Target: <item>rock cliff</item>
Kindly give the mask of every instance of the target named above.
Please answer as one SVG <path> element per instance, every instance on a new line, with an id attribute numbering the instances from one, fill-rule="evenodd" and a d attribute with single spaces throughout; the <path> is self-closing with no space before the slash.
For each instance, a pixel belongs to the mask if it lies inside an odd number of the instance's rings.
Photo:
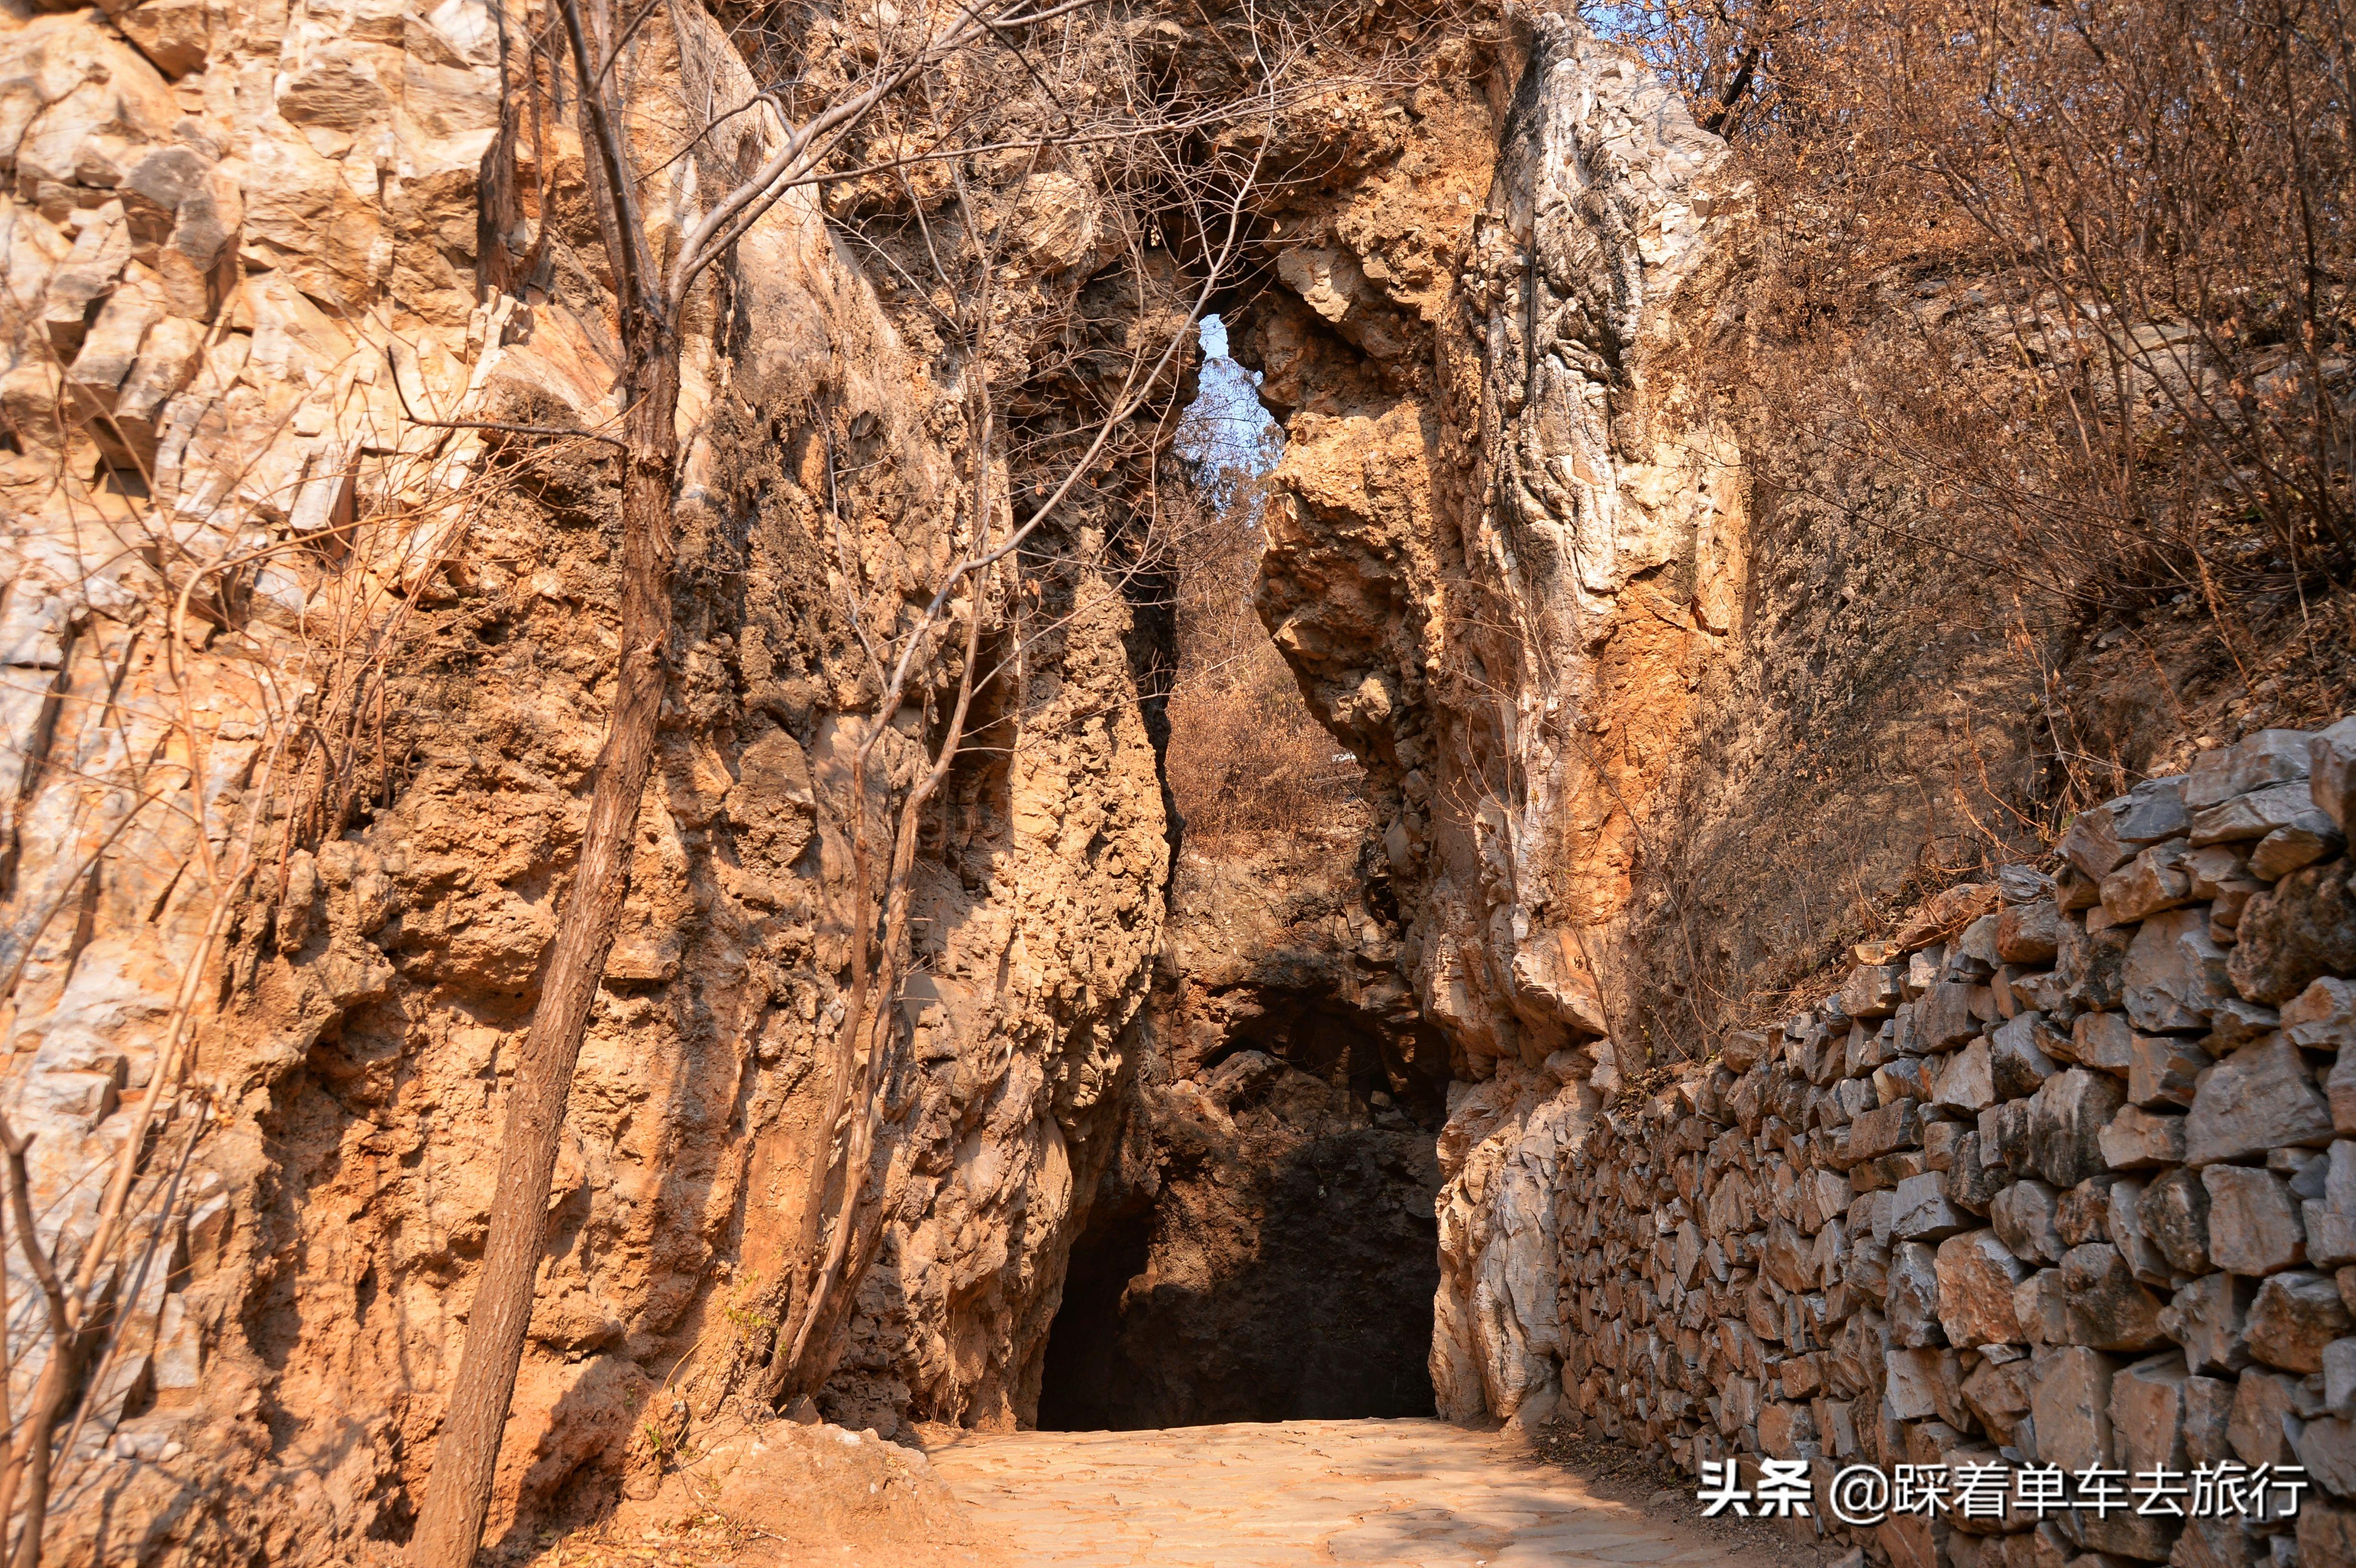
<path id="1" fill-rule="evenodd" d="M 1236 337 L 1288 425 L 1258 603 L 1321 719 L 1362 758 L 1417 1002 L 1452 1049 L 1431 1373 L 1440 1411 L 1457 1421 L 1568 1422 L 1676 1461 L 1802 1459 L 1817 1485 L 1814 1535 L 1837 1465 L 2305 1463 L 2324 1491 L 2296 1522 L 2260 1511 L 2189 1530 L 2089 1516 L 1892 1521 L 1847 1535 L 1880 1562 L 2060 1562 L 2077 1552 L 2199 1563 L 2345 1552 L 2355 1479 L 2340 1451 L 2348 1413 L 2322 1360 L 2356 1349 L 2329 1173 L 2350 1146 L 2326 1102 L 2351 1047 L 2333 990 L 2349 976 L 2340 758 L 2350 728 L 2233 734 L 2212 708 L 2134 740 L 2136 709 L 2168 676 L 2153 657 L 2138 698 L 2092 647 L 2008 613 L 2005 562 L 1965 562 L 1923 497 L 1890 475 L 1845 466 L 1802 377 L 1760 379 L 1781 348 L 1751 315 L 1758 233 L 1739 164 L 1636 59 L 1560 16 L 1521 18 L 1492 79 L 1493 161 L 1450 159 L 1440 117 L 1419 120 L 1395 165 L 1288 217 L 1287 294 L 1254 303 Z M 2083 682 L 2111 699 L 2133 793 L 2078 813 L 2061 861 L 2038 836 L 2065 694 Z M 1969 313 L 1976 297 L 1945 280 L 1876 280 L 1894 334 L 1915 308 Z M 1409 259 L 1454 185 L 1471 208 L 1445 267 Z M 1979 881 L 1941 869 L 1965 842 L 1990 862 Z"/>
<path id="2" fill-rule="evenodd" d="M 2348 1188 L 2345 743 L 2280 732 L 2136 763 L 2163 781 L 2082 816 L 2068 854 L 1955 890 L 1944 852 L 2060 744 L 2002 579 L 1942 548 L 1923 498 L 1832 463 L 1804 389 L 1749 376 L 1776 347 L 1748 307 L 1758 228 L 1741 165 L 1638 59 L 1566 17 L 1471 9 L 1430 30 L 1419 70 L 1351 81 L 1246 144 L 1284 168 L 1247 211 L 1253 274 L 1215 299 L 1285 433 L 1257 602 L 1317 715 L 1365 763 L 1374 831 L 1232 860 L 1182 857 L 1157 753 L 1171 654 L 1159 567 L 1124 547 L 1166 476 L 1167 409 L 1148 410 L 1023 560 L 1023 589 L 958 603 L 993 667 L 966 758 L 918 844 L 907 1059 L 875 1157 L 885 1237 L 819 1414 L 894 1437 L 913 1423 L 1173 1422 L 1418 1405 L 1468 1422 L 1579 1419 L 1695 1465 L 1710 1456 L 2296 1455 L 2347 1498 Z M 138 1168 L 126 1237 L 87 1266 L 115 1315 L 60 1477 L 59 1562 L 346 1562 L 407 1535 L 483 1243 L 499 1108 L 571 860 L 617 656 L 613 306 L 578 140 L 519 105 L 526 18 L 474 0 L 116 0 L 0 20 L 5 370 L 0 374 L 0 1024 L 42 1237 L 86 1235 L 112 1170 Z M 1194 255 L 1118 202 L 1113 161 L 993 162 L 969 187 L 897 175 L 904 126 L 861 145 L 869 174 L 787 197 L 748 232 L 688 313 L 674 678 L 625 923 L 583 1054 L 493 1524 L 509 1544 L 663 1485 L 666 1458 L 742 1419 L 804 1190 L 825 1140 L 820 1045 L 841 1018 L 848 932 L 847 755 L 870 734 L 905 783 L 956 668 L 886 715 L 870 656 L 951 548 L 968 481 L 1030 496 L 1057 445 L 1107 404 L 1104 364 L 1166 328 Z M 659 233 L 779 139 L 729 11 L 667 4 L 618 44 Z M 938 330 L 954 292 L 914 280 L 948 213 L 991 228 L 1009 336 L 978 359 Z M 1123 13 L 1119 37 L 1163 82 L 1216 91 L 1240 14 Z M 1870 1542 L 1901 1562 L 2048 1560 L 1901 1525 Z M 942 86 L 964 108 L 1028 101 L 1012 60 Z M 10 1345 L 37 1345 L 38 1291 L 10 1253 Z M 2065 1544 L 2149 1560 L 2158 1536 L 2095 1531 Z M 832 20 L 802 40 L 821 71 L 857 53 Z M 730 133 L 674 159 L 686 130 L 725 101 Z M 12 1409 L 42 1371 L 37 1349 L 12 1363 Z M 2073 675 L 2135 685 L 2088 648 Z"/>
<path id="3" fill-rule="evenodd" d="M 468 428 L 467 421 L 593 430 L 611 417 L 616 360 L 578 143 L 555 123 L 516 133 L 520 18 L 483 4 L 151 4 L 0 20 L 0 225 L 9 259 L 0 700 L 0 950 L 12 1084 L 44 1238 L 80 1236 L 118 1151 L 152 1146 L 138 1242 L 105 1265 L 124 1310 L 66 1466 L 57 1561 L 337 1561 L 407 1531 L 483 1241 L 499 1106 L 578 832 L 616 657 L 616 459 L 604 444 Z M 626 914 L 575 1082 L 538 1307 L 505 1447 L 494 1536 L 594 1510 L 723 1403 L 774 1326 L 763 1316 L 819 1140 L 818 1047 L 841 1015 L 850 878 L 842 822 L 848 751 L 878 721 L 893 769 L 911 767 L 930 693 L 879 720 L 863 635 L 889 635 L 958 522 L 943 501 L 987 454 L 958 357 L 878 288 L 804 191 L 750 230 L 690 324 L 676 669 Z M 1114 528 L 1152 459 L 1094 474 L 1031 556 L 1028 595 L 961 601 L 1013 675 L 984 689 L 980 752 L 952 778 L 915 889 L 919 971 L 902 1002 L 914 1046 L 876 1161 L 892 1222 L 822 1410 L 854 1427 L 1027 1417 L 1076 1211 L 1106 1158 L 1123 1046 L 1160 946 L 1168 833 L 1149 717 L 1161 634 L 1090 531 Z M 1082 286 L 1117 262 L 1072 192 L 1030 191 L 1019 168 L 992 191 L 1028 259 L 1010 287 L 1074 349 L 1155 325 L 1136 309 L 1074 315 Z M 651 167 L 691 116 L 754 91 L 719 22 L 680 5 L 635 33 L 620 54 Z M 777 133 L 757 110 L 642 193 L 672 213 Z M 11 1343 L 34 1344 L 40 1301 L 11 1248 Z M 484 288 L 497 258 L 537 271 L 511 288 Z M 38 1353 L 15 1361 L 17 1410 L 41 1365 Z M 502 230 L 487 194 L 501 178 L 518 207 Z"/>
<path id="4" fill-rule="evenodd" d="M 1612 1005 L 1628 1003 L 1621 960 L 1646 831 L 1659 831 L 1676 753 L 1689 743 L 1707 667 L 1731 661 L 1745 605 L 1748 493 L 1730 411 L 1708 381 L 1708 350 L 1744 235 L 1747 190 L 1720 142 L 1695 128 L 1677 97 L 1637 60 L 1558 16 L 1529 23 L 1486 168 L 1451 169 L 1459 191 L 1411 176 L 1365 184 L 1323 222 L 1355 259 L 1325 275 L 1360 280 L 1260 311 L 1243 340 L 1280 387 L 1307 381 L 1294 343 L 1355 344 L 1385 374 L 1307 403 L 1291 418 L 1258 592 L 1261 612 L 1323 718 L 1367 763 L 1389 873 L 1410 916 L 1405 956 L 1427 1017 L 1451 1039 L 1467 1086 L 1441 1148 L 1457 1197 L 1442 1207 L 1443 1281 L 1433 1365 L 1444 1413 L 1512 1415 L 1558 1346 L 1518 1343 L 1549 1286 L 1515 1259 L 1545 1229 L 1552 1124 L 1521 1129 L 1531 1148 L 1511 1169 L 1456 1168 L 1514 1103 L 1497 1085 L 1536 1072 L 1614 1088 Z M 1420 298 L 1392 253 L 1419 209 L 1462 195 L 1462 249 Z M 1379 327 L 1412 310 L 1417 327 Z"/>

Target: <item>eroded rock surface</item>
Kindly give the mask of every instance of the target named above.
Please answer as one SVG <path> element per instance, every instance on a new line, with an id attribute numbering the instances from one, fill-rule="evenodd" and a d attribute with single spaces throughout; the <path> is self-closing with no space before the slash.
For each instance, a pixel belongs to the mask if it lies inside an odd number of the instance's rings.
<path id="1" fill-rule="evenodd" d="M 50 1230 L 81 1225 L 186 1016 L 200 1052 L 165 1144 L 205 1125 L 136 1289 L 105 1395 L 70 1457 L 53 1560 L 336 1561 L 404 1535 L 427 1467 L 485 1231 L 501 1102 L 583 819 L 615 663 L 615 458 L 595 442 L 541 443 L 419 421 L 607 422 L 617 364 L 578 143 L 558 123 L 509 144 L 521 209 L 513 234 L 480 225 L 519 17 L 479 4 L 153 4 L 0 21 L 0 221 L 9 295 L 0 585 L 0 947 L 17 1126 L 33 1134 L 36 1196 Z M 948 548 L 978 439 L 948 351 L 885 303 L 802 191 L 753 228 L 688 310 L 676 672 L 626 918 L 584 1050 L 553 1194 L 552 1248 L 502 1458 L 493 1538 L 599 1509 L 719 1407 L 775 1326 L 764 1313 L 819 1144 L 818 1051 L 840 1018 L 850 910 L 845 772 L 878 690 L 850 616 L 853 603 L 884 633 Z M 992 751 L 951 778 L 916 880 L 918 977 L 903 1003 L 914 1045 L 875 1162 L 890 1232 L 823 1406 L 853 1427 L 1027 1417 L 1076 1209 L 1108 1153 L 1123 1046 L 1161 941 L 1167 827 L 1146 713 L 1161 631 L 1077 536 L 1116 526 L 1137 473 L 1124 459 L 1075 490 L 1069 523 L 1043 532 L 1030 596 L 969 595 L 992 660 L 1019 635 L 1023 674 L 983 694 Z M 752 78 L 712 16 L 684 5 L 637 30 L 620 59 L 659 229 L 781 133 L 757 108 L 688 159 L 664 162 L 697 114 L 752 96 Z M 1100 216 L 1017 172 L 986 194 L 1031 260 L 1007 286 L 1070 345 L 1170 325 L 1105 311 L 1071 322 L 1079 290 L 1126 251 Z M 920 686 L 878 754 L 905 782 L 931 693 Z M 38 1293 L 11 1274 L 12 1343 L 28 1345 Z M 539 234 L 552 243 L 535 279 L 496 277 Z M 13 1370 L 20 1411 L 39 1356 Z"/>
<path id="2" fill-rule="evenodd" d="M 1436 1264 L 1432 1208 L 1441 1177 L 1434 1148 L 1447 1076 L 1446 1044 L 1419 1018 L 1398 965 L 1398 928 L 1379 881 L 1363 876 L 1356 834 L 1309 832 L 1290 846 L 1228 859 L 1185 855 L 1177 870 L 1162 976 L 1142 1019 L 1120 1157 L 1100 1182 L 1073 1257 L 1048 1349 L 1038 1413 L 1041 1425 L 1070 1429 L 1163 1427 L 1210 1422 L 1422 1415 L 1434 1408 L 1427 1360 Z"/>

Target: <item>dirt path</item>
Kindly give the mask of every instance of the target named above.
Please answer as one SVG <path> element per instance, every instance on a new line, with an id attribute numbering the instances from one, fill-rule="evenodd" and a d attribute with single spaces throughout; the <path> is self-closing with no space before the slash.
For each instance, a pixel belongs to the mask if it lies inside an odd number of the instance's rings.
<path id="1" fill-rule="evenodd" d="M 1572 1568 L 1629 1564 L 1721 1568 L 1738 1554 L 1750 1564 L 1814 1560 L 1814 1553 L 1758 1549 L 1677 1519 L 1689 1501 L 1653 1509 L 1603 1498 L 1566 1470 L 1500 1450 L 1498 1439 L 1428 1419 L 1301 1422 L 1107 1433 L 957 1434 L 929 1452 L 937 1474 L 952 1487 L 980 1526 L 1016 1563 L 1166 1568 L 1292 1568 L 1305 1563 Z"/>

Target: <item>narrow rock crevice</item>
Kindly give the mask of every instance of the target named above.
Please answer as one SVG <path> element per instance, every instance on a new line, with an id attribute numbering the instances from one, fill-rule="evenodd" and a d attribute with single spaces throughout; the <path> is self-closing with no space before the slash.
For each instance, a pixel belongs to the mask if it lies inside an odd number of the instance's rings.
<path id="1" fill-rule="evenodd" d="M 1445 1118 L 1446 1052 L 1394 982 L 1378 890 L 1368 887 L 1343 835 L 1237 861 L 1185 860 L 1177 881 L 1175 936 L 1150 1010 L 1119 1159 L 1099 1186 L 1072 1257 L 1044 1356 L 1037 1422 L 1044 1429 L 1140 1429 L 1227 1422 L 1430 1414 L 1434 1407 L 1428 1360 L 1438 1268 L 1434 1201 L 1441 1178 L 1434 1142 Z"/>

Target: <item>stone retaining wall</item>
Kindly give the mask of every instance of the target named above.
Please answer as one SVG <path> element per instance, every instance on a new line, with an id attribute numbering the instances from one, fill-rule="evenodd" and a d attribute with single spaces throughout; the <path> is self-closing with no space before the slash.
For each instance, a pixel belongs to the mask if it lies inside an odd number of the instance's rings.
<path id="1" fill-rule="evenodd" d="M 2356 805 L 2356 718 L 2315 735 L 2270 730 L 2202 756 L 2188 775 L 2151 780 L 2072 825 L 2058 872 L 2008 867 L 1994 883 L 1945 892 L 1826 1001 L 1771 1029 L 1729 1036 L 1716 1059 L 1659 1092 L 1607 1101 L 1609 1051 L 1572 1051 L 1459 1091 L 1442 1146 L 1442 1300 L 1467 1316 L 1489 1411 L 1530 1424 L 1557 1415 L 1669 1456 L 1689 1471 L 1725 1456 L 1806 1458 L 1822 1488 L 1843 1465 L 2045 1464 L 2188 1470 L 2201 1464 L 2304 1465 L 2313 1484 L 2295 1520 L 2195 1521 L 2086 1511 L 1988 1520 L 1911 1517 L 1848 1534 L 1873 1562 L 2014 1568 L 2083 1561 L 2083 1553 L 2190 1565 L 2356 1563 L 2356 905 L 2343 832 Z"/>

